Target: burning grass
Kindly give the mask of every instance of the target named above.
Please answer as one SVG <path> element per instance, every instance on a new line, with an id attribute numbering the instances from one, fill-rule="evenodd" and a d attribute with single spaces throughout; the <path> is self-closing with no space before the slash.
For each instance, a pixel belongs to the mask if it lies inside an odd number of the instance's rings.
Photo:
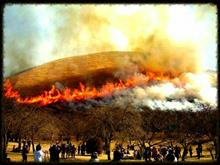
<path id="1" fill-rule="evenodd" d="M 158 108 L 167 109 L 172 109 L 178 107 L 177 109 L 196 109 L 189 99 L 193 102 L 200 102 L 203 104 L 211 104 L 216 106 L 217 91 L 216 86 L 216 76 L 206 74 L 183 72 L 178 71 L 178 69 L 173 72 L 168 68 L 164 70 L 158 70 L 151 65 L 146 66 L 145 62 L 148 58 L 147 54 L 134 52 L 102 52 L 93 54 L 66 58 L 55 61 L 36 67 L 21 73 L 7 78 L 4 82 L 4 96 L 15 100 L 19 103 L 32 104 L 37 104 L 41 106 L 46 106 L 50 104 L 62 102 L 72 103 L 94 99 L 96 102 L 96 99 L 112 96 L 116 93 L 122 93 L 127 90 L 127 98 L 131 98 L 137 103 L 145 106 L 146 105 L 152 109 Z"/>
<path id="2" fill-rule="evenodd" d="M 130 88 L 140 85 L 145 85 L 153 81 L 167 81 L 171 79 L 171 76 L 163 73 L 146 72 L 146 75 L 142 75 L 141 77 L 138 75 L 134 75 L 132 76 L 128 79 L 124 81 L 122 80 L 117 80 L 119 81 L 114 83 L 112 82 L 107 82 L 106 84 L 102 85 L 99 89 L 95 87 L 88 87 L 84 84 L 80 82 L 79 87 L 74 89 L 66 88 L 62 90 L 57 89 L 54 84 L 49 91 L 43 91 L 42 94 L 37 96 L 31 97 L 22 98 L 19 92 L 19 91 L 14 90 L 12 85 L 8 79 L 4 82 L 4 89 L 5 91 L 4 96 L 8 98 L 12 98 L 16 100 L 17 102 L 22 103 L 30 104 L 37 103 L 42 106 L 61 101 L 73 101 L 86 100 L 86 99 L 102 97 L 110 95 L 115 91 L 119 91 Z"/>

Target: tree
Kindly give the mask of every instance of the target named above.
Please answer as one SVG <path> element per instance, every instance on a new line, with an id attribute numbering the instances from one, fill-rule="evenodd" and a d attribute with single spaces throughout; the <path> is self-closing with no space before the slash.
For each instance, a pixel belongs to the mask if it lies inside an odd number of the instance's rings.
<path id="1" fill-rule="evenodd" d="M 166 112 L 164 112 L 160 110 L 151 110 L 147 108 L 145 108 L 141 111 L 140 112 L 141 119 L 140 121 L 140 125 L 134 129 L 133 138 L 138 141 L 139 144 L 142 151 L 146 146 L 146 142 L 149 146 L 153 146 L 158 144 L 162 142 L 163 140 L 163 133 L 168 125 L 169 124 L 168 121 Z M 154 142 L 155 138 L 160 138 L 160 141 Z"/>
<path id="2" fill-rule="evenodd" d="M 8 133 L 11 133 L 15 135 L 19 138 L 18 147 L 20 150 L 21 148 L 21 140 L 29 138 L 32 142 L 32 145 L 33 153 L 35 149 L 34 144 L 35 138 L 40 138 L 40 136 L 38 135 L 44 136 L 42 133 L 51 134 L 55 132 L 58 133 L 57 128 L 59 128 L 59 124 L 57 123 L 60 123 L 59 118 L 56 117 L 44 109 L 39 106 L 35 104 L 23 104 L 17 103 L 17 102 L 10 99 L 3 99 L 3 111 L 4 139 L 4 152 L 6 153 L 8 141 L 8 136 L 7 138 Z M 51 126 L 50 123 L 55 123 Z M 50 127 L 47 126 L 50 125 Z"/>
<path id="3" fill-rule="evenodd" d="M 211 141 L 212 143 L 211 145 L 210 143 L 209 150 L 212 157 L 212 159 L 217 159 L 218 155 L 217 138 L 217 131 L 218 117 L 217 110 L 212 108 L 208 106 L 201 111 L 196 113 L 195 117 L 193 120 L 198 124 L 195 124 L 195 132 L 197 133 L 197 137 L 204 137 L 204 136 L 208 138 L 208 141 Z M 215 150 L 215 158 L 213 155 L 211 147 L 212 148 Z M 204 139 L 200 139 L 200 143 L 206 142 L 207 140 L 204 141 Z"/>
<path id="4" fill-rule="evenodd" d="M 87 140 L 91 138 L 100 138 L 104 141 L 105 145 L 105 149 L 108 156 L 108 160 L 111 160 L 110 153 L 110 145 L 113 139 L 119 138 L 118 137 L 123 134 L 123 136 L 127 136 L 133 132 L 131 130 L 135 129 L 137 125 L 135 124 L 139 122 L 140 118 L 138 114 L 135 110 L 133 110 L 131 106 L 127 105 L 129 106 L 124 107 L 124 108 L 116 106 L 110 107 L 102 107 L 95 109 L 88 110 L 84 116 L 81 123 L 82 125 L 80 126 L 82 131 L 81 132 L 84 138 L 84 140 Z"/>
<path id="5" fill-rule="evenodd" d="M 23 127 L 28 118 L 32 115 L 34 111 L 29 111 L 30 107 L 27 105 L 18 104 L 18 103 L 14 101 L 9 99 L 10 100 L 3 99 L 3 106 L 2 110 L 3 118 L 3 122 L 2 120 L 4 130 L 3 135 L 4 133 L 4 145 L 3 152 L 5 152 L 6 153 L 8 141 L 8 137 L 7 136 L 9 132 L 13 132 L 19 139 L 19 143 L 18 147 L 20 150 L 21 146 L 21 140 L 23 136 Z"/>

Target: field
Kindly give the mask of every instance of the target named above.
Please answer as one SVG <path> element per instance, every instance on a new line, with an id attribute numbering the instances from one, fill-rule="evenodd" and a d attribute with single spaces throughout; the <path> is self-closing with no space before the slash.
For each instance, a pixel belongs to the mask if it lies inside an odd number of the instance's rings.
<path id="1" fill-rule="evenodd" d="M 196 150 L 195 150 L 197 146 L 192 146 L 193 152 L 193 156 L 191 159 L 188 153 L 187 157 L 186 162 L 212 162 L 212 160 L 209 152 L 207 149 L 207 144 L 205 145 L 203 145 L 203 152 L 202 156 L 200 160 L 197 159 L 196 154 Z M 15 144 L 17 146 L 18 144 L 14 142 L 10 142 L 7 149 L 8 158 L 10 158 L 11 162 L 20 162 L 22 161 L 22 157 L 21 153 L 10 152 Z M 76 156 L 75 159 L 71 158 L 65 159 L 60 159 L 60 162 L 88 162 L 90 159 L 90 155 L 88 154 L 84 155 L 86 156 L 78 155 L 76 152 Z M 47 142 L 41 142 L 42 150 L 44 151 L 48 151 L 50 146 L 51 145 Z M 111 162 L 107 160 L 107 155 L 105 154 L 100 154 L 98 157 L 101 162 Z M 32 149 L 32 147 L 30 151 L 28 154 L 28 159 L 27 157 L 28 162 L 33 162 L 34 160 Z M 120 162 L 144 162 L 144 160 L 128 160 L 124 159 Z M 45 160 L 45 162 L 49 162 L 49 155 L 48 155 Z M 113 158 L 113 152 L 111 152 L 111 158 Z M 113 148 L 114 144 L 115 143 L 112 143 L 111 148 Z M 133 155 L 133 153 L 131 150 L 130 155 Z M 78 143 L 74 143 L 75 145 Z"/>

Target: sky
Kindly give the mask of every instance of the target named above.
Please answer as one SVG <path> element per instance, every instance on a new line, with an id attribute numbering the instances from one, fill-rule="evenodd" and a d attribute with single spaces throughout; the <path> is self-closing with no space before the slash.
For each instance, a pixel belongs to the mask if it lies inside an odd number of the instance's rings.
<path id="1" fill-rule="evenodd" d="M 213 70 L 217 70 L 217 7 L 214 5 L 206 4 L 200 5 L 196 4 L 180 5 L 98 5 L 91 4 L 83 5 L 78 4 L 72 5 L 26 5 L 13 4 L 5 6 L 3 16 L 3 38 L 4 42 L 3 47 L 3 65 L 4 77 L 12 75 L 25 70 L 57 59 L 74 56 L 106 51 L 139 51 L 148 53 L 156 59 L 163 59 L 170 62 L 173 67 L 182 63 L 186 63 L 182 67 L 189 65 L 195 66 L 195 71 Z"/>

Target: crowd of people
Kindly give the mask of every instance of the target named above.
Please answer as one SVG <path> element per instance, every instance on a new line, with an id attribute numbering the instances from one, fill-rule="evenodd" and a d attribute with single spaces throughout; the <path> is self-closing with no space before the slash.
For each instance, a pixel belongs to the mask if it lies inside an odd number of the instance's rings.
<path id="1" fill-rule="evenodd" d="M 113 152 L 113 160 L 115 161 L 119 161 L 122 159 L 130 159 L 143 160 L 143 159 L 147 162 L 155 161 L 166 162 L 177 162 L 181 158 L 186 155 L 187 157 L 188 151 L 191 158 L 193 154 L 193 150 L 191 145 L 188 150 L 183 150 L 182 155 L 181 154 L 181 149 L 180 147 L 176 145 L 175 147 L 167 146 L 161 146 L 157 148 L 155 146 L 151 147 L 145 147 L 143 151 L 143 149 L 134 150 L 134 146 L 129 146 L 129 144 L 125 150 L 122 146 L 123 145 L 117 144 Z M 61 157 L 62 160 L 63 159 L 71 158 L 75 159 L 76 153 L 82 156 L 86 154 L 86 147 L 85 143 L 81 144 L 81 142 L 78 146 L 78 148 L 74 147 L 76 146 L 70 142 L 65 143 L 61 143 L 57 142 L 53 144 L 52 143 L 48 151 L 42 151 L 40 143 L 36 146 L 36 150 L 34 152 L 34 161 L 39 162 L 45 161 L 47 159 L 51 161 L 49 162 L 59 162 Z M 27 154 L 30 150 L 30 143 L 23 142 L 22 153 L 22 160 L 23 162 L 27 162 Z M 202 144 L 198 144 L 198 145 L 196 149 L 197 158 L 200 159 L 202 154 Z M 98 162 L 99 161 L 97 152 L 92 152 L 90 161 L 94 162 Z M 133 149 L 133 156 L 129 157 L 131 149 L 132 151 Z"/>
<path id="2" fill-rule="evenodd" d="M 182 156 L 181 153 L 181 149 L 180 147 L 176 145 L 175 147 L 167 146 L 160 146 L 159 148 L 153 147 L 145 147 L 144 151 L 140 150 L 142 149 L 136 150 L 134 150 L 133 155 L 133 159 L 140 160 L 144 159 L 147 162 L 155 161 L 168 162 L 176 162 L 180 160 L 180 158 L 188 156 L 187 155 L 189 150 L 189 153 L 191 158 L 193 153 L 192 146 L 190 146 L 188 150 L 183 150 Z M 115 161 L 127 158 L 130 158 L 126 155 L 130 154 L 128 149 L 124 149 L 119 145 L 118 144 L 115 148 L 113 155 Z M 202 154 L 202 145 L 198 143 L 198 147 L 196 149 L 197 155 L 197 157 L 199 160 Z"/>
<path id="3" fill-rule="evenodd" d="M 81 142 L 78 146 L 78 150 L 75 146 L 75 145 L 70 142 L 66 143 L 67 144 L 63 143 L 59 144 L 59 142 L 56 142 L 56 144 L 51 145 L 49 149 L 50 157 L 50 161 L 53 162 L 59 162 L 60 159 L 59 156 L 61 152 L 61 157 L 62 159 L 73 158 L 75 159 L 76 153 L 77 151 L 78 155 L 85 155 L 86 151 L 86 147 L 85 143 L 81 144 Z"/>
<path id="4" fill-rule="evenodd" d="M 83 143 L 82 145 L 81 142 L 78 146 L 78 151 L 74 144 L 70 143 L 72 142 L 65 143 L 61 143 L 61 145 L 58 141 L 55 143 L 50 145 L 50 146 L 49 150 L 42 151 L 41 146 L 39 143 L 36 147 L 36 149 L 34 152 L 34 161 L 38 162 L 42 162 L 42 161 L 47 159 L 48 157 L 51 162 L 59 162 L 61 157 L 61 159 L 74 158 L 75 160 L 76 152 L 78 152 L 78 155 L 85 155 L 86 151 L 86 145 Z M 22 160 L 23 162 L 27 162 L 27 155 L 29 152 L 31 143 L 27 143 L 26 141 L 23 141 L 23 145 L 21 150 L 22 156 Z M 17 151 L 17 147 L 16 149 L 14 145 L 12 151 L 12 152 L 16 152 Z"/>
<path id="5" fill-rule="evenodd" d="M 61 158 L 67 158 L 71 157 L 75 158 L 76 153 L 76 149 L 75 145 L 70 142 L 66 144 L 64 143 L 61 144 Z"/>

